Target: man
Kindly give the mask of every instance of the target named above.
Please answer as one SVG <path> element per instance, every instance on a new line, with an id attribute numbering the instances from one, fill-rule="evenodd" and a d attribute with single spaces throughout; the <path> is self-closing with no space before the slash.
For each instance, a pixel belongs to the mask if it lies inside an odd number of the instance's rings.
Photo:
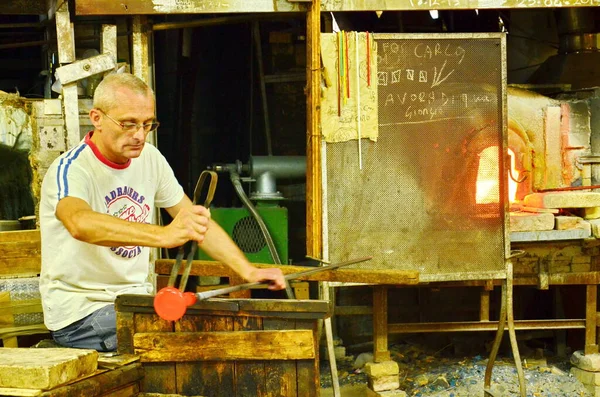
<path id="1" fill-rule="evenodd" d="M 95 349 L 99 351 L 112 351 L 116 349 L 116 319 L 113 301 L 118 294 L 151 294 L 153 288 L 148 282 L 149 247 L 178 247 L 191 240 L 197 241 L 202 249 L 213 258 L 226 264 L 249 282 L 268 281 L 272 290 L 285 288 L 284 274 L 278 269 L 259 269 L 251 265 L 229 236 L 211 219 L 209 210 L 193 203 L 184 193 L 165 159 L 154 146 L 145 143 L 147 134 L 156 129 L 154 94 L 144 82 L 130 74 L 112 74 L 105 77 L 95 90 L 93 108 L 89 115 L 94 128 L 81 143 L 56 159 L 49 168 L 43 181 L 40 204 L 40 221 L 42 245 L 42 266 L 40 285 L 45 324 L 56 342 L 64 346 Z M 167 227 L 153 224 L 154 207 L 164 208 L 174 219 Z"/>

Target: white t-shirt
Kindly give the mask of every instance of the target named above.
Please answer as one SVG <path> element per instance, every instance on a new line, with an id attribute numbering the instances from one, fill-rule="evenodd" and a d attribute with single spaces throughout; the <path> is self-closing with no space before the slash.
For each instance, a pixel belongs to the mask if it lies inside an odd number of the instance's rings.
<path id="1" fill-rule="evenodd" d="M 40 223 L 42 247 L 42 262 L 40 286 L 45 326 L 51 330 L 58 330 L 113 302 L 116 296 L 123 293 L 144 294 L 152 293 L 152 286 L 147 280 L 149 264 L 149 248 L 136 246 L 108 247 L 91 244 L 74 239 L 55 214 L 58 202 L 65 197 L 77 197 L 88 203 L 93 210 L 135 222 L 153 223 L 155 207 L 166 208 L 176 205 L 183 199 L 184 193 L 166 160 L 154 146 L 146 143 L 141 155 L 124 165 L 115 164 L 104 158 L 90 138 L 91 131 L 80 144 L 57 158 L 49 168 L 43 180 L 40 205 Z"/>

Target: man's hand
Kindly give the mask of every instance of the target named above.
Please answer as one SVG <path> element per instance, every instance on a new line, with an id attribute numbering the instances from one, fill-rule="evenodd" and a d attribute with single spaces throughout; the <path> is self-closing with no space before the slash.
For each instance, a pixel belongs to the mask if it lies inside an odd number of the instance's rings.
<path id="1" fill-rule="evenodd" d="M 189 207 L 185 207 L 180 210 L 170 224 L 165 227 L 165 232 L 166 236 L 167 248 L 171 248 L 180 246 L 191 240 L 196 240 L 200 245 L 204 240 L 210 221 L 210 211 L 202 206 L 196 205 Z"/>
<path id="2" fill-rule="evenodd" d="M 248 282 L 268 282 L 268 289 L 273 290 L 280 290 L 285 288 L 286 284 L 283 274 L 281 270 L 277 268 L 273 268 L 263 269 L 256 268 L 250 272 L 247 278 Z"/>

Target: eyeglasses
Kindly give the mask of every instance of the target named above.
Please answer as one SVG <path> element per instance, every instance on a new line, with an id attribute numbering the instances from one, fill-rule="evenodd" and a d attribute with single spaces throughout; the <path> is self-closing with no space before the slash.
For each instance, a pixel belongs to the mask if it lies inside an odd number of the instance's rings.
<path id="1" fill-rule="evenodd" d="M 134 123 L 130 122 L 121 122 L 116 120 L 100 109 L 97 109 L 112 121 L 119 126 L 120 126 L 123 131 L 129 133 L 136 133 L 141 128 L 143 128 L 145 133 L 149 133 L 155 130 L 159 127 L 160 123 L 159 122 L 155 122 L 143 124 Z"/>

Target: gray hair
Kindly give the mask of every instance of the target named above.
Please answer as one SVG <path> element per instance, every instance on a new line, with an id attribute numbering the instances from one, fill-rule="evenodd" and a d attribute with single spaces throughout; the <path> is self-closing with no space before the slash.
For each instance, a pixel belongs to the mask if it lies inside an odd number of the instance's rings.
<path id="1" fill-rule="evenodd" d="M 121 88 L 125 88 L 130 90 L 136 94 L 148 96 L 154 98 L 154 93 L 150 87 L 141 79 L 129 73 L 113 73 L 104 77 L 102 81 L 98 85 L 94 93 L 93 102 L 93 107 L 104 111 L 108 111 L 113 108 L 117 107 L 119 104 L 114 93 Z"/>

